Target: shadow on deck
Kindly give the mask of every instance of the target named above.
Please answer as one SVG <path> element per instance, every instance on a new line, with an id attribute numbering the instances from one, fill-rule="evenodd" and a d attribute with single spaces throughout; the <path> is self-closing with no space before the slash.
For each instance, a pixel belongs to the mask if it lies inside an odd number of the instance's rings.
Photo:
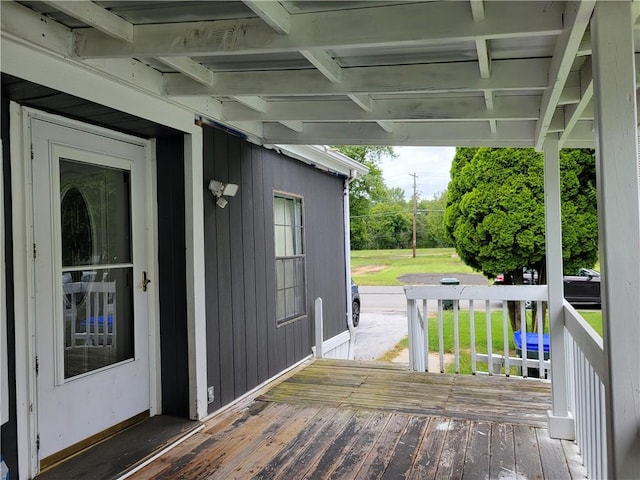
<path id="1" fill-rule="evenodd" d="M 316 360 L 258 395 L 210 419 L 203 429 L 135 474 L 132 478 L 141 479 L 259 478 L 272 479 L 332 478 L 336 479 L 407 478 L 532 479 L 536 478 L 565 479 L 586 477 L 574 443 L 549 438 L 546 426 L 546 412 L 550 407 L 550 385 L 544 381 L 484 376 L 458 376 L 411 372 L 398 365 L 327 360 Z"/>

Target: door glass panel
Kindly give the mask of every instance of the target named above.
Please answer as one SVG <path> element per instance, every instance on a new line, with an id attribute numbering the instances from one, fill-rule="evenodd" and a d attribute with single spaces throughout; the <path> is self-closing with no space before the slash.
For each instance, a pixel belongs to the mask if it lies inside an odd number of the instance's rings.
<path id="1" fill-rule="evenodd" d="M 64 318 L 64 365 L 65 379 L 76 376 L 134 357 L 133 332 L 133 274 L 131 238 L 130 171 L 60 159 L 60 166 L 63 306 Z"/>

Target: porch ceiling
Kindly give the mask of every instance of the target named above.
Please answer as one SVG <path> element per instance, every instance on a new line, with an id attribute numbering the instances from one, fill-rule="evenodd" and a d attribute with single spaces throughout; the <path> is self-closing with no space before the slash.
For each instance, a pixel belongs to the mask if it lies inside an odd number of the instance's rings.
<path id="1" fill-rule="evenodd" d="M 559 133 L 561 147 L 594 146 L 589 20 L 596 1 L 493 1 L 489 0 L 401 2 L 338 1 L 241 1 L 208 2 L 98 1 L 2 2 L 2 35 L 43 47 L 131 85 L 183 105 L 195 113 L 226 124 L 265 144 L 344 144 L 533 146 L 540 148 L 547 133 Z"/>

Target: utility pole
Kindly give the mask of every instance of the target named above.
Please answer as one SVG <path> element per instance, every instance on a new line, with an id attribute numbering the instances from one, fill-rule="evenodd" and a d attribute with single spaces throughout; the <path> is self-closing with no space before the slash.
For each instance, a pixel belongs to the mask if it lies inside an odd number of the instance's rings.
<path id="1" fill-rule="evenodd" d="M 412 242 L 413 258 L 416 258 L 416 234 L 417 202 L 417 193 L 416 186 L 417 174 L 413 173 L 414 174 L 408 174 L 413 177 L 413 227 Z"/>

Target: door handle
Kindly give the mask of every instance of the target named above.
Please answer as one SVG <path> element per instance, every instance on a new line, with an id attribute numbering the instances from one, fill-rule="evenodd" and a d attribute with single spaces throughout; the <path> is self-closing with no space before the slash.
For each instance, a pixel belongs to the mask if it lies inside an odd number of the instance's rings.
<path id="1" fill-rule="evenodd" d="M 143 273 L 143 278 L 141 286 L 142 287 L 142 291 L 145 292 L 147 291 L 147 285 L 152 281 L 148 279 L 146 270 Z"/>

